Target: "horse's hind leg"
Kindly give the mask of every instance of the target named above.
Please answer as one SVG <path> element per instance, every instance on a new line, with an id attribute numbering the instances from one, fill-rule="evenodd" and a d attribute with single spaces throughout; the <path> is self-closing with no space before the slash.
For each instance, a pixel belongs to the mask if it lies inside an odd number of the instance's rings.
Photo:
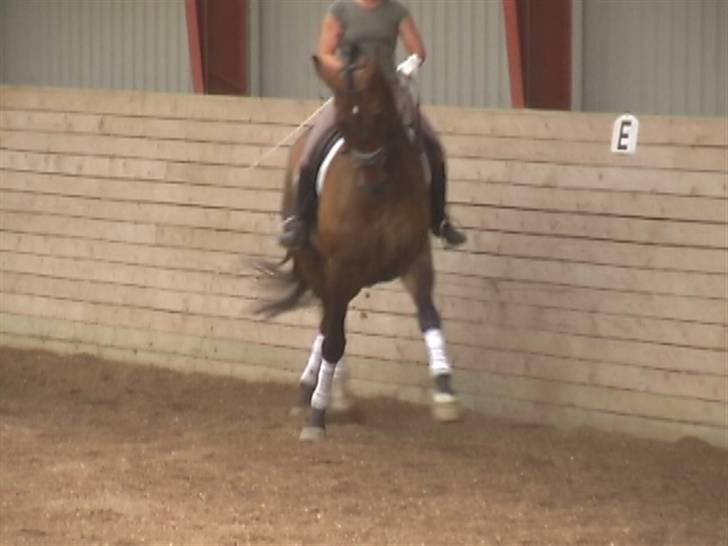
<path id="1" fill-rule="evenodd" d="M 402 278 L 403 283 L 413 299 L 417 309 L 419 325 L 427 347 L 430 372 L 433 378 L 435 388 L 433 396 L 433 417 L 437 420 L 443 422 L 457 421 L 460 417 L 460 408 L 451 384 L 452 369 L 447 357 L 445 341 L 441 327 L 441 319 L 438 311 L 433 301 L 434 275 L 429 247 L 413 265 L 412 269 Z"/>

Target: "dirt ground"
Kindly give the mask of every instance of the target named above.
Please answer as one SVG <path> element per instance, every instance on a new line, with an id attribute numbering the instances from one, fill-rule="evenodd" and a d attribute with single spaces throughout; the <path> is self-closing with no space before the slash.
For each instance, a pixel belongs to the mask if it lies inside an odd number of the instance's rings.
<path id="1" fill-rule="evenodd" d="M 100 361 L 89 356 L 61 357 L 48 353 L 0 349 L 0 542 L 4 545 L 276 544 L 583 545 L 727 545 L 728 537 L 728 452 L 691 440 L 667 444 L 587 431 L 563 432 L 541 427 L 528 427 L 472 415 L 457 425 L 435 425 L 426 409 L 383 400 L 361 400 L 358 418 L 330 424 L 328 441 L 314 446 L 297 441 L 301 422 L 287 415 L 295 386 L 249 384 L 235 379 L 182 374 Z"/>

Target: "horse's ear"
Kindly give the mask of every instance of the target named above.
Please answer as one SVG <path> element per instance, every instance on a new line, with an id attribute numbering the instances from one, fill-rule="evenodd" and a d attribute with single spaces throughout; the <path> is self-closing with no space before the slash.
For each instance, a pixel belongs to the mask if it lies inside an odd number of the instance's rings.
<path id="1" fill-rule="evenodd" d="M 337 78 L 337 74 L 333 73 L 326 66 L 317 55 L 312 55 L 312 60 L 316 72 L 319 78 L 335 93 L 336 93 L 339 87 L 339 79 Z"/>

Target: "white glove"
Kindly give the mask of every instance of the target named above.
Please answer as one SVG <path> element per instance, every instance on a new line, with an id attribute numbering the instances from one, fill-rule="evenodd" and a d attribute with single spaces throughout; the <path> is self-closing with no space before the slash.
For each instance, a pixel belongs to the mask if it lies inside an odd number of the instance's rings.
<path id="1" fill-rule="evenodd" d="M 405 76 L 410 77 L 416 74 L 420 65 L 422 64 L 422 59 L 416 54 L 411 54 L 408 58 L 401 62 L 397 67 L 397 71 Z"/>

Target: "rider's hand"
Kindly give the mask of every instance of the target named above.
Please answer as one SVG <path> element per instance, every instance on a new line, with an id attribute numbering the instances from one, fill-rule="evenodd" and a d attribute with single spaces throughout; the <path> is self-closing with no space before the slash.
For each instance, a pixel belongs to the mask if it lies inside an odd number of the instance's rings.
<path id="1" fill-rule="evenodd" d="M 415 75 L 416 75 L 419 67 L 422 63 L 422 59 L 416 54 L 412 54 L 406 59 L 400 63 L 397 67 L 397 71 L 402 74 L 409 77 Z"/>

